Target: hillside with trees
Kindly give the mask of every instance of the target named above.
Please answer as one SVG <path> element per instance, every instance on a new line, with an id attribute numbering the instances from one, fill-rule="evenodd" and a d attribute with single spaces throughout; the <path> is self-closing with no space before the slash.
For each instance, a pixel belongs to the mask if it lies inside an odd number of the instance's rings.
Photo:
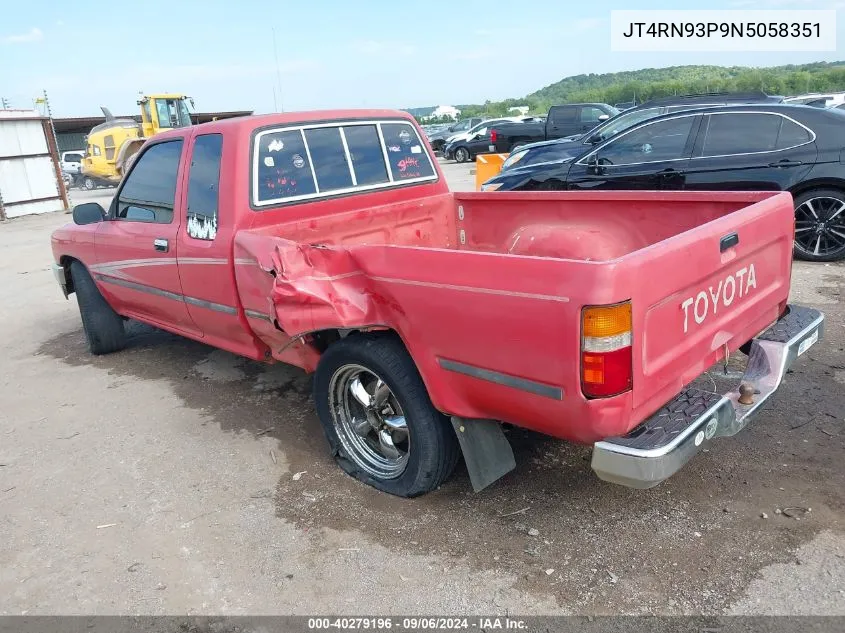
<path id="1" fill-rule="evenodd" d="M 505 116 L 510 106 L 529 105 L 532 113 L 545 113 L 551 105 L 578 102 L 600 102 L 612 104 L 635 100 L 639 103 L 654 98 L 672 95 L 709 92 L 761 90 L 769 94 L 787 96 L 810 92 L 845 91 L 845 61 L 838 61 L 759 68 L 736 66 L 727 67 L 706 65 L 679 66 L 600 74 L 585 74 L 568 77 L 519 99 L 508 99 L 503 101 L 458 105 L 464 116 Z"/>

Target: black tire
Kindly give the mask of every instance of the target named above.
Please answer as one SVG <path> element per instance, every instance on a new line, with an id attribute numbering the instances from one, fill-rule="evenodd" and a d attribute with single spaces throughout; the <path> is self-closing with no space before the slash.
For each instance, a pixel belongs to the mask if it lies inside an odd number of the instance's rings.
<path id="1" fill-rule="evenodd" d="M 332 345 L 322 356 L 315 372 L 314 395 L 317 412 L 335 460 L 347 474 L 384 492 L 402 497 L 413 497 L 435 490 L 450 476 L 459 458 L 459 447 L 456 435 L 448 419 L 434 408 L 416 366 L 401 341 L 393 334 L 352 335 Z M 380 478 L 365 471 L 348 455 L 338 434 L 330 402 L 330 392 L 333 376 L 351 365 L 361 366 L 381 377 L 399 403 L 406 419 L 410 441 L 406 467 L 400 476 L 390 479 Z"/>
<path id="2" fill-rule="evenodd" d="M 820 262 L 830 262 L 845 259 L 845 238 L 839 237 L 845 234 L 845 210 L 839 212 L 833 220 L 825 222 L 833 213 L 834 205 L 838 202 L 845 206 L 845 192 L 835 189 L 814 189 L 796 196 L 794 200 L 796 223 L 796 233 L 793 251 L 795 258 L 807 261 Z M 816 214 L 821 221 L 823 234 L 819 235 L 815 232 L 816 225 L 811 224 L 815 218 L 804 211 L 803 205 L 814 199 L 821 199 L 815 210 Z M 815 243 L 819 251 L 816 255 L 812 237 L 804 238 L 808 243 L 802 243 L 804 234 L 812 236 L 819 236 L 819 241 Z M 832 229 L 837 233 L 828 233 Z"/>
<path id="3" fill-rule="evenodd" d="M 93 179 L 89 177 L 85 177 L 83 181 L 83 185 L 86 190 L 92 190 L 96 188 L 96 184 L 93 180 Z"/>
<path id="4" fill-rule="evenodd" d="M 454 150 L 454 158 L 457 163 L 462 163 L 467 162 L 471 160 L 471 155 L 468 149 L 464 147 L 459 147 Z"/>
<path id="5" fill-rule="evenodd" d="M 126 342 L 125 330 L 122 317 L 115 312 L 102 296 L 89 273 L 82 263 L 74 261 L 71 265 L 71 275 L 85 334 L 91 353 L 95 355 L 107 354 L 124 349 Z"/>

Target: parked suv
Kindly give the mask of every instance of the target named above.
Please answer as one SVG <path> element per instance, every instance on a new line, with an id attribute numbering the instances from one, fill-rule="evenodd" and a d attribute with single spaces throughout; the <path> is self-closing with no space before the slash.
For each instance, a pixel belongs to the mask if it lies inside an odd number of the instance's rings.
<path id="1" fill-rule="evenodd" d="M 523 162 L 525 158 L 482 185 L 484 191 L 601 189 L 724 190 L 783 190 L 791 192 L 794 198 L 796 223 L 793 252 L 799 258 L 814 261 L 832 261 L 845 258 L 845 165 L 840 161 L 845 144 L 845 111 L 779 104 L 716 107 L 677 112 L 644 121 L 594 145 L 570 144 L 580 150 L 567 157 L 538 162 Z"/>

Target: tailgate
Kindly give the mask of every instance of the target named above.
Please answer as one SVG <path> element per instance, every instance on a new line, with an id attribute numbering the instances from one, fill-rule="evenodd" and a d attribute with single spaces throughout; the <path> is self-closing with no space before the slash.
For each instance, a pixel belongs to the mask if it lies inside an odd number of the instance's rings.
<path id="1" fill-rule="evenodd" d="M 790 283 L 794 218 L 792 199 L 789 194 L 760 194 L 764 199 L 732 213 L 633 254 L 632 298 L 634 309 L 633 337 L 641 339 L 639 364 L 634 359 L 633 406 L 661 406 L 664 402 L 650 400 L 670 398 L 714 363 L 724 358 L 726 349 L 733 352 L 773 322 L 786 304 Z"/>

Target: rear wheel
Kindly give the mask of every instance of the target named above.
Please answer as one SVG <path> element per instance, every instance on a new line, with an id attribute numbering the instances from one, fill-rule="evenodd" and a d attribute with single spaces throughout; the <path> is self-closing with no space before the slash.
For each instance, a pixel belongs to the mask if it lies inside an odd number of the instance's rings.
<path id="1" fill-rule="evenodd" d="M 826 262 L 839 260 L 845 258 L 845 192 L 833 189 L 816 189 L 795 197 L 795 231 L 794 254 L 797 258 L 809 261 Z"/>
<path id="2" fill-rule="evenodd" d="M 93 180 L 92 178 L 86 176 L 83 181 L 84 188 L 87 190 L 92 190 L 96 188 L 96 184 Z"/>
<path id="3" fill-rule="evenodd" d="M 382 491 L 402 497 L 413 497 L 436 489 L 452 472 L 459 456 L 457 438 L 447 418 L 434 409 L 421 378 L 411 358 L 399 339 L 390 335 L 352 335 L 333 345 L 323 354 L 316 371 L 314 394 L 318 415 L 334 456 L 341 468 L 350 475 Z"/>
<path id="4" fill-rule="evenodd" d="M 470 159 L 470 154 L 468 149 L 464 147 L 457 147 L 454 153 L 456 162 L 461 163 L 468 162 Z"/>
<path id="5" fill-rule="evenodd" d="M 90 274 L 83 264 L 79 262 L 72 262 L 70 269 L 74 290 L 76 295 L 84 330 L 91 353 L 97 355 L 106 354 L 124 349 L 126 342 L 125 331 L 122 317 L 115 312 L 103 297 L 97 288 Z"/>

